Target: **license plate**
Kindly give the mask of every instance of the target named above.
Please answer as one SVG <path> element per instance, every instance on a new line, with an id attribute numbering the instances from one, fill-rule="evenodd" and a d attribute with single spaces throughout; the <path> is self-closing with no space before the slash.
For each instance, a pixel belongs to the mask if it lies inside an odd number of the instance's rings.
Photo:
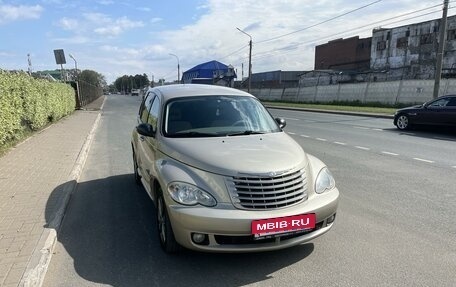
<path id="1" fill-rule="evenodd" d="M 299 215 L 284 217 L 267 219 L 257 220 L 252 221 L 251 227 L 252 233 L 255 238 L 285 233 L 300 231 L 315 228 L 316 220 L 316 214 L 305 214 L 303 215 Z"/>

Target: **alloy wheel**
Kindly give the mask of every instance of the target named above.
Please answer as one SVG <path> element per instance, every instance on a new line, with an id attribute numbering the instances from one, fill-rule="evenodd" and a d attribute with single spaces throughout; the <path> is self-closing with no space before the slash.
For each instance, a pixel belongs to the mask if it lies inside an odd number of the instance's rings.
<path id="1" fill-rule="evenodd" d="M 409 120 L 407 116 L 405 115 L 400 115 L 397 121 L 397 125 L 398 129 L 403 130 L 407 129 L 409 126 Z"/>

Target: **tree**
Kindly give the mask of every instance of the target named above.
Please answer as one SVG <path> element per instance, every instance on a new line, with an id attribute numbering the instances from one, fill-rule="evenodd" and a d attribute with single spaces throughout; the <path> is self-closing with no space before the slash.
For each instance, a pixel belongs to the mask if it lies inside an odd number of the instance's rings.
<path id="1" fill-rule="evenodd" d="M 78 79 L 79 81 L 83 81 L 92 85 L 99 87 L 106 88 L 107 84 L 105 77 L 101 74 L 92 70 L 83 70 L 79 75 Z"/>
<path id="2" fill-rule="evenodd" d="M 140 75 L 138 74 L 134 76 L 130 75 L 123 75 L 123 76 L 116 79 L 114 83 L 115 88 L 119 91 L 124 93 L 128 93 L 133 89 L 140 89 L 149 86 L 150 82 L 146 74 Z"/>

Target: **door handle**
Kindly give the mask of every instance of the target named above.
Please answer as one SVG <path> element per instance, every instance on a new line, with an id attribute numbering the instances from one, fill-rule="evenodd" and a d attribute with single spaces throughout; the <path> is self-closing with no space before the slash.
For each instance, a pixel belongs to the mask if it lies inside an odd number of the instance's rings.
<path id="1" fill-rule="evenodd" d="M 143 136 L 141 136 L 139 137 L 140 141 L 144 141 L 145 139 L 145 137 Z"/>

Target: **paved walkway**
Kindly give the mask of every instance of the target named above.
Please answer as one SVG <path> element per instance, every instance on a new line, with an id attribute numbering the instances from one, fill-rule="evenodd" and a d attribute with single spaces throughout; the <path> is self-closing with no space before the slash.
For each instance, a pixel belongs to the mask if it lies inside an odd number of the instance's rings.
<path id="1" fill-rule="evenodd" d="M 63 119 L 31 137 L 18 145 L 0 159 L 0 286 L 39 286 L 42 282 L 52 251 L 56 236 L 56 230 L 60 225 L 69 196 L 75 186 L 86 157 L 92 135 L 97 125 L 100 115 L 99 111 L 104 101 L 104 96 L 89 105 L 85 111 L 77 111 L 69 117 Z"/>

